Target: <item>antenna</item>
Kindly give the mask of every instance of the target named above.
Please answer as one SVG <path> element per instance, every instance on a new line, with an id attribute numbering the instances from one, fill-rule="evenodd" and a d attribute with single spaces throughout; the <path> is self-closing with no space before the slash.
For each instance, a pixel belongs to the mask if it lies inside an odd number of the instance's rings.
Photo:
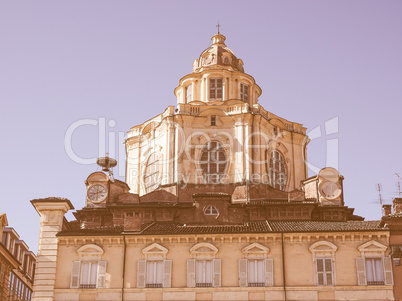
<path id="1" fill-rule="evenodd" d="M 378 183 L 377 186 L 377 188 L 379 196 L 379 202 L 381 206 L 382 215 L 384 215 L 383 203 L 382 198 L 381 192 L 383 189 L 382 190 L 382 185 Z"/>
<path id="2" fill-rule="evenodd" d="M 395 172 L 395 174 L 397 177 L 398 192 L 398 196 L 401 197 L 401 179 L 402 179 L 399 173 Z"/>

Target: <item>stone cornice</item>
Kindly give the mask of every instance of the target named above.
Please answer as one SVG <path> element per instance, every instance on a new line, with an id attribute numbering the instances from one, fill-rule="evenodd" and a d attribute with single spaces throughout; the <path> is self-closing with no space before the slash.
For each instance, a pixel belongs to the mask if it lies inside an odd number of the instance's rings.
<path id="1" fill-rule="evenodd" d="M 16 260 L 14 256 L 12 255 L 8 249 L 6 249 L 4 245 L 0 243 L 0 256 L 2 257 L 11 264 L 12 268 L 16 269 L 17 268 L 19 267 L 20 263 L 20 262 Z"/>
<path id="2" fill-rule="evenodd" d="M 50 197 L 48 198 L 31 200 L 32 205 L 35 207 L 36 211 L 40 214 L 40 212 L 44 210 L 57 211 L 62 211 L 65 213 L 70 210 L 74 210 L 74 207 L 70 201 L 71 200 L 69 200 L 65 198 L 54 197 Z"/>
<path id="3" fill-rule="evenodd" d="M 168 243 L 202 243 L 200 242 L 213 243 L 277 243 L 281 241 L 281 233 L 236 234 L 219 234 L 175 235 L 146 235 L 131 234 L 127 233 L 105 236 L 106 235 L 68 236 L 58 236 L 59 245 L 80 245 L 90 243 L 104 245 L 122 245 L 125 238 L 128 244 Z M 284 242 L 293 244 L 308 243 L 312 243 L 318 241 L 347 242 L 374 240 L 372 239 L 389 241 L 389 234 L 387 230 L 380 230 L 376 231 L 365 232 L 361 231 L 352 232 L 314 233 L 284 233 Z"/>

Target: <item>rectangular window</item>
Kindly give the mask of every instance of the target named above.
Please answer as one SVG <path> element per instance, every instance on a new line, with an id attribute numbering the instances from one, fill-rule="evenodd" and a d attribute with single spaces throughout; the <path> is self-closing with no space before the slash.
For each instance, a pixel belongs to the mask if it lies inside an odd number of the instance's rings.
<path id="1" fill-rule="evenodd" d="M 372 259 L 366 258 L 365 265 L 366 269 L 366 273 L 367 285 L 384 285 L 383 273 L 383 269 L 382 265 L 381 258 L 370 258 Z"/>
<path id="2" fill-rule="evenodd" d="M 80 288 L 87 289 L 95 288 L 96 286 L 97 273 L 98 263 L 96 262 L 82 262 L 81 265 L 80 286 Z"/>
<path id="3" fill-rule="evenodd" d="M 154 288 L 171 287 L 171 276 L 172 260 L 155 260 L 151 261 L 145 260 L 139 260 L 137 263 L 137 288 Z"/>
<path id="4" fill-rule="evenodd" d="M 274 285 L 273 272 L 273 259 L 239 259 L 239 287 L 271 287 Z"/>
<path id="5" fill-rule="evenodd" d="M 391 257 L 374 258 L 370 258 L 358 257 L 356 260 L 356 267 L 357 273 L 358 285 L 393 285 L 392 261 Z"/>
<path id="6" fill-rule="evenodd" d="M 251 287 L 264 287 L 265 285 L 265 277 L 264 260 L 248 260 L 248 286 Z"/>
<path id="7" fill-rule="evenodd" d="M 221 287 L 221 259 L 204 260 L 189 259 L 187 262 L 187 287 Z"/>
<path id="8" fill-rule="evenodd" d="M 211 117 L 211 126 L 216 126 L 216 117 L 217 116 L 213 115 Z"/>
<path id="9" fill-rule="evenodd" d="M 210 100 L 222 100 L 223 90 L 223 83 L 222 78 L 211 78 L 210 81 L 210 85 L 209 89 L 210 93 Z"/>
<path id="10" fill-rule="evenodd" d="M 333 268 L 332 259 L 330 258 L 316 258 L 316 269 L 317 285 L 324 286 L 329 286 L 333 285 Z"/>
<path id="11" fill-rule="evenodd" d="M 186 102 L 188 103 L 192 101 L 193 100 L 192 89 L 193 91 L 192 86 L 192 84 L 191 84 L 187 86 L 186 89 Z"/>
<path id="12" fill-rule="evenodd" d="M 101 288 L 105 288 L 106 267 L 107 261 L 72 261 L 71 280 L 70 287 L 73 288 L 88 289 Z"/>
<path id="13" fill-rule="evenodd" d="M 212 278 L 213 274 L 212 265 L 212 260 L 197 260 L 196 263 L 196 287 L 212 287 Z"/>
<path id="14" fill-rule="evenodd" d="M 249 100 L 249 86 L 242 83 L 240 85 L 240 99 L 245 102 L 248 102 Z"/>
<path id="15" fill-rule="evenodd" d="M 147 266 L 146 279 L 147 277 L 146 286 L 148 288 L 161 288 L 163 283 L 163 261 L 147 261 Z"/>

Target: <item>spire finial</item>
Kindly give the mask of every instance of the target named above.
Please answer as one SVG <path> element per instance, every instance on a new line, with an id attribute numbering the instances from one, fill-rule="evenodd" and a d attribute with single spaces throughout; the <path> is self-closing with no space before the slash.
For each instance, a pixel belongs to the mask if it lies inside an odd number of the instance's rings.
<path id="1" fill-rule="evenodd" d="M 219 24 L 219 20 L 218 23 L 216 26 L 218 29 L 218 34 L 220 34 L 220 29 L 221 25 Z"/>

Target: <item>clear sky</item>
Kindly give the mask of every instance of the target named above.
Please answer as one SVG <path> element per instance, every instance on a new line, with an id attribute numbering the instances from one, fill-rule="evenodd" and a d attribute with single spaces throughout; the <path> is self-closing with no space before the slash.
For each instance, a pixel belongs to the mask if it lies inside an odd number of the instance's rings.
<path id="1" fill-rule="evenodd" d="M 402 172 L 402 118 L 402 32 L 402 1 L 339 0 L 333 1 L 118 1 L 9 1 L 1 0 L 0 5 L 0 69 L 1 181 L 2 193 L 0 211 L 7 213 L 9 223 L 36 252 L 39 229 L 39 217 L 29 200 L 51 196 L 67 197 L 78 210 L 84 206 L 86 191 L 84 182 L 88 175 L 97 169 L 96 164 L 77 163 L 66 153 L 64 139 L 70 126 L 81 120 L 97 122 L 98 126 L 84 125 L 77 128 L 72 134 L 72 151 L 81 158 L 95 158 L 105 153 L 103 149 L 99 155 L 99 127 L 105 119 L 106 136 L 110 137 L 112 156 L 123 146 L 117 142 L 118 135 L 160 113 L 168 106 L 177 104 L 173 92 L 180 78 L 192 71 L 192 63 L 209 44 L 218 20 L 222 24 L 221 31 L 227 38 L 226 43 L 244 63 L 245 72 L 253 76 L 263 91 L 259 102 L 266 110 L 292 121 L 301 123 L 311 131 L 312 139 L 308 147 L 309 162 L 318 168 L 326 166 L 327 147 L 332 153 L 332 163 L 337 163 L 344 180 L 345 203 L 368 220 L 379 219 L 381 215 L 376 183 L 383 184 L 383 199 L 390 203 L 397 190 L 395 172 Z M 124 168 L 115 170 L 116 177 L 124 181 Z"/>

